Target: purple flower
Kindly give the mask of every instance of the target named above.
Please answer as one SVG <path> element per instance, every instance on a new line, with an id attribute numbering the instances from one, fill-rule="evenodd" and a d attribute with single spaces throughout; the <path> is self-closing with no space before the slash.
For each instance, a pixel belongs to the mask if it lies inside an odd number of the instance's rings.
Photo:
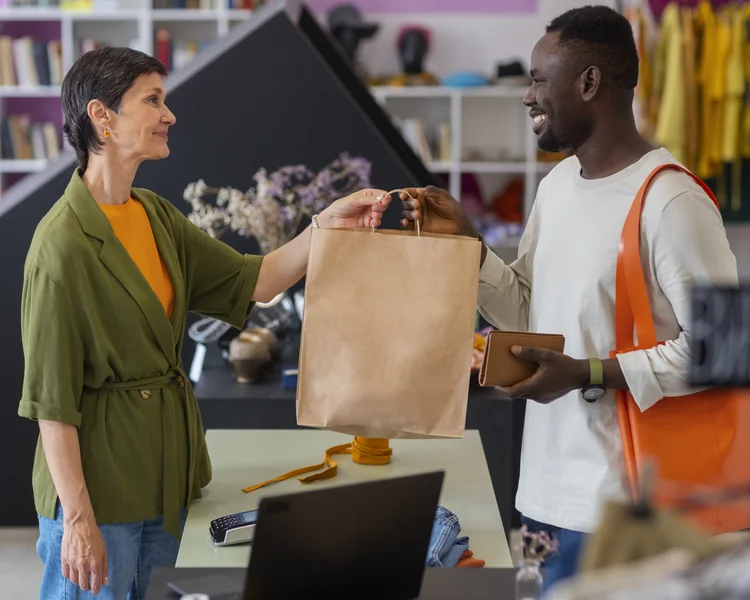
<path id="1" fill-rule="evenodd" d="M 205 203 L 202 199 L 208 189 L 203 181 L 189 184 L 184 193 L 184 199 L 191 204 L 193 210 L 189 217 L 192 222 L 213 234 L 219 235 L 227 229 L 244 236 L 253 237 L 257 240 L 263 252 L 269 252 L 283 244 L 295 233 L 302 215 L 311 215 L 322 211 L 334 200 L 370 186 L 371 163 L 362 157 L 352 157 L 347 153 L 341 153 L 336 159 L 316 173 L 301 164 L 282 167 L 269 174 L 264 168 L 259 169 L 253 177 L 254 185 L 244 193 L 234 188 L 210 188 L 211 193 L 218 196 L 214 205 Z"/>

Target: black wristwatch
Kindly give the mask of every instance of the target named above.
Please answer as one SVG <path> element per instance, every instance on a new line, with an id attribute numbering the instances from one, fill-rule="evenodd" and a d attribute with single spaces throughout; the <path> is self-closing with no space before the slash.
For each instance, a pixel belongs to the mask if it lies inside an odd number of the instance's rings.
<path id="1" fill-rule="evenodd" d="M 605 395 L 606 391 L 603 384 L 603 365 L 601 360 L 597 358 L 593 359 L 589 359 L 590 369 L 590 381 L 582 390 L 582 396 L 585 401 L 590 403 L 594 403 L 600 398 Z"/>

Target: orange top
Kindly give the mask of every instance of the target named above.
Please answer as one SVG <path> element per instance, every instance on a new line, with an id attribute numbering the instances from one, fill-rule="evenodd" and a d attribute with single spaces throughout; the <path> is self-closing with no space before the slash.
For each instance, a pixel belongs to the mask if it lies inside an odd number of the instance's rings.
<path id="1" fill-rule="evenodd" d="M 167 315 L 171 318 L 174 305 L 174 291 L 169 274 L 159 254 L 148 217 L 142 205 L 136 200 L 132 198 L 121 205 L 99 205 L 102 210 L 109 220 L 115 234 L 159 299 Z"/>

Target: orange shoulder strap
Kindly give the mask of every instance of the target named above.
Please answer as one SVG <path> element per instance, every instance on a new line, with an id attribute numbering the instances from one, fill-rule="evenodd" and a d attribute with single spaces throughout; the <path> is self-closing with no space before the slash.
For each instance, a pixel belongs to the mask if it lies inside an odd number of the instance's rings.
<path id="1" fill-rule="evenodd" d="M 624 223 L 619 246 L 616 275 L 616 296 L 615 301 L 616 323 L 616 342 L 617 350 L 627 350 L 635 347 L 633 336 L 634 328 L 638 339 L 638 348 L 650 348 L 658 345 L 641 262 L 641 216 L 647 191 L 656 175 L 667 169 L 674 169 L 684 172 L 695 180 L 718 207 L 718 203 L 713 193 L 703 181 L 688 170 L 678 164 L 664 164 L 655 168 L 646 179 L 639 190 Z"/>

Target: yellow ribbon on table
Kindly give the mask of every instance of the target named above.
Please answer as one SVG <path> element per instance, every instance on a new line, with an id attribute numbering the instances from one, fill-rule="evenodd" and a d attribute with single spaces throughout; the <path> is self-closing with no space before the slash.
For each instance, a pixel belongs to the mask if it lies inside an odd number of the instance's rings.
<path id="1" fill-rule="evenodd" d="M 326 450 L 323 462 L 291 471 L 275 478 L 249 487 L 243 488 L 243 492 L 250 493 L 271 484 L 283 481 L 301 475 L 315 471 L 326 470 L 298 479 L 303 484 L 331 479 L 337 476 L 338 463 L 332 456 L 344 454 L 351 454 L 355 463 L 367 465 L 384 465 L 390 463 L 392 452 L 388 439 L 378 438 L 365 438 L 356 436 L 352 442 L 332 447 Z"/>

